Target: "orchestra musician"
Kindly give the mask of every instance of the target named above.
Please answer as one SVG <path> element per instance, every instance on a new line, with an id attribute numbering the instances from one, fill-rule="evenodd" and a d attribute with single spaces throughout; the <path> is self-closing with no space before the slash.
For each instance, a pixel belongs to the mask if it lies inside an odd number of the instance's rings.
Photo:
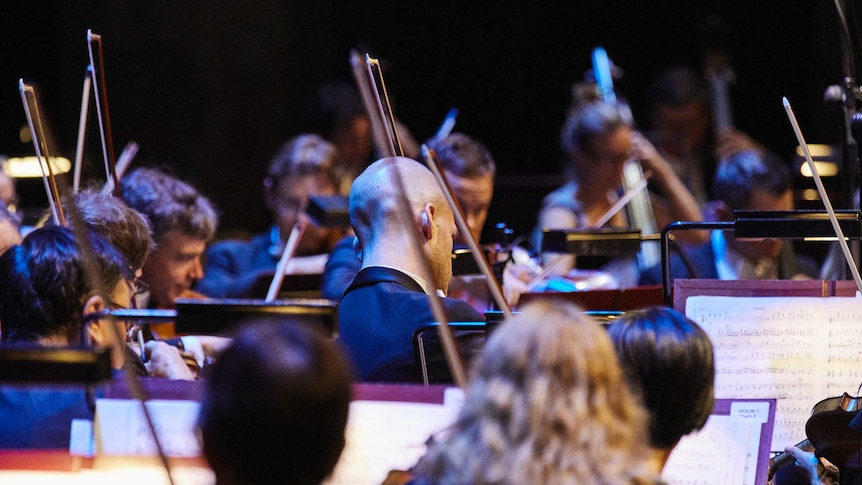
<path id="1" fill-rule="evenodd" d="M 434 321 L 428 298 L 433 293 L 444 294 L 452 274 L 451 252 L 457 232 L 453 214 L 437 181 L 429 169 L 414 160 L 402 157 L 383 158 L 369 166 L 354 182 L 350 195 L 350 220 L 356 235 L 362 262 L 361 269 L 346 291 L 338 309 L 339 339 L 351 356 L 360 381 L 375 381 L 421 382 L 421 376 L 414 360 L 412 339 L 415 331 L 420 327 Z M 468 304 L 457 299 L 443 298 L 443 306 L 450 321 L 484 321 L 483 317 Z M 400 173 L 411 213 L 403 214 L 399 202 L 401 195 L 393 178 Z M 433 273 L 430 281 L 423 278 L 423 263 L 420 258 L 427 259 Z M 420 255 L 413 250 L 413 237 L 418 228 L 422 246 Z"/>
<path id="2" fill-rule="evenodd" d="M 624 163 L 633 158 L 641 162 L 645 172 L 651 174 L 650 181 L 656 193 L 650 195 L 657 228 L 678 220 L 691 221 L 702 221 L 702 214 L 694 198 L 667 162 L 644 136 L 629 127 L 617 107 L 604 102 L 586 99 L 575 106 L 567 118 L 561 133 L 562 144 L 571 164 L 573 179 L 543 199 L 532 241 L 536 251 L 541 248 L 542 229 L 585 229 L 594 227 L 597 221 L 611 209 L 619 195 Z M 574 255 L 555 258 L 554 274 L 566 275 L 575 265 Z M 624 212 L 617 212 L 606 225 L 612 227 L 628 227 L 629 223 Z M 637 271 L 628 271 L 631 275 L 616 274 L 620 286 L 634 286 L 637 281 Z M 547 265 L 553 256 L 544 254 L 542 260 Z M 699 240 L 700 236 L 692 236 L 691 240 Z"/>
<path id="3" fill-rule="evenodd" d="M 247 323 L 213 366 L 209 375 L 199 418 L 204 455 L 215 473 L 217 484 L 259 484 L 308 485 L 320 484 L 331 473 L 344 447 L 352 378 L 346 358 L 334 343 L 315 335 L 297 323 L 259 324 Z"/>
<path id="4" fill-rule="evenodd" d="M 134 294 L 134 275 L 123 255 L 98 234 L 91 232 L 87 234 L 92 247 L 94 275 L 86 275 L 84 256 L 72 232 L 64 227 L 50 225 L 30 232 L 20 245 L 14 246 L 0 256 L 0 320 L 3 326 L 2 341 L 4 346 L 30 346 L 65 347 L 85 344 L 85 338 L 95 346 L 110 349 L 112 366 L 118 374 L 131 354 L 125 351 L 126 325 L 120 321 L 90 317 L 108 309 L 128 308 Z M 69 392 L 34 389 L 1 388 L 0 393 L 0 448 L 66 448 L 69 444 L 72 418 L 92 419 L 94 414 L 82 392 Z M 151 355 L 156 360 L 173 358 L 174 362 L 162 362 L 158 365 L 175 369 L 178 374 L 172 377 L 191 379 L 191 373 L 176 353 L 164 352 Z M 37 422 L 40 431 L 33 432 Z"/>
<path id="5" fill-rule="evenodd" d="M 696 247 L 682 248 L 696 274 L 691 274 L 683 259 L 676 254 L 671 255 L 670 270 L 672 278 L 690 278 L 694 277 L 725 280 L 748 279 L 816 279 L 819 269 L 815 261 L 803 255 L 796 254 L 791 243 L 779 240 L 765 241 L 741 241 L 734 238 L 730 232 L 716 230 L 711 232 L 709 242 Z M 791 177 L 788 169 L 782 161 L 769 152 L 745 151 L 731 156 L 720 163 L 714 183 L 714 192 L 718 195 L 708 212 L 715 215 L 719 221 L 733 221 L 733 210 L 790 210 L 794 208 Z M 654 267 L 642 272 L 640 280 L 641 284 L 656 284 L 661 282 L 661 267 Z"/>
<path id="6" fill-rule="evenodd" d="M 714 407 L 714 390 L 715 368 L 712 344 L 707 334 L 695 323 L 673 309 L 662 307 L 652 307 L 644 310 L 628 312 L 611 322 L 607 329 L 615 348 L 622 369 L 630 388 L 643 404 L 649 415 L 649 464 L 656 473 L 660 474 L 671 453 L 683 436 L 703 428 Z"/>
<path id="7" fill-rule="evenodd" d="M 426 141 L 426 145 L 436 153 L 450 186 L 464 213 L 466 222 L 475 241 L 479 241 L 493 196 L 494 180 L 496 165 L 492 156 L 484 144 L 462 133 L 452 133 L 442 138 L 433 138 Z M 361 266 L 361 261 L 357 256 L 354 246 L 354 237 L 350 235 L 342 239 L 334 248 L 324 270 L 321 292 L 324 298 L 340 300 Z M 474 307 L 478 306 L 486 309 L 490 300 L 486 283 L 482 277 L 480 289 L 476 289 L 473 274 L 462 278 L 455 276 L 450 280 L 448 294 L 457 298 L 475 302 Z M 458 234 L 453 247 L 462 249 L 466 247 L 465 235 Z"/>
<path id="8" fill-rule="evenodd" d="M 373 159 L 373 150 L 371 124 L 359 94 L 355 86 L 346 82 L 336 81 L 322 84 L 304 106 L 302 124 L 303 129 L 310 133 L 316 134 L 334 145 L 340 155 L 333 168 L 337 182 L 337 192 L 345 195 L 349 194 L 350 186 L 355 178 Z"/>
<path id="9" fill-rule="evenodd" d="M 552 483 L 637 484 L 656 483 L 657 476 L 645 463 L 647 448 L 646 413 L 626 385 L 611 342 L 603 328 L 570 303 L 542 301 L 528 305 L 492 333 L 483 352 L 474 363 L 464 402 L 454 424 L 433 437 L 426 453 L 412 470 L 415 485 L 456 484 L 529 484 Z"/>
<path id="10" fill-rule="evenodd" d="M 204 276 L 197 285 L 196 290 L 212 297 L 252 297 L 254 288 L 262 274 L 272 274 L 281 256 L 288 238 L 293 228 L 302 219 L 309 221 L 304 212 L 310 195 L 330 196 L 338 194 L 335 168 L 338 163 L 339 155 L 334 145 L 317 135 L 305 134 L 293 138 L 283 145 L 271 162 L 262 187 L 266 204 L 273 215 L 274 223 L 270 230 L 247 241 L 223 241 L 213 244 L 206 252 L 207 263 Z M 323 272 L 330 250 L 344 234 L 343 229 L 319 228 L 309 223 L 304 230 L 295 255 L 291 260 L 286 270 L 287 274 L 319 274 Z"/>
<path id="11" fill-rule="evenodd" d="M 713 121 L 713 110 L 722 108 L 714 106 L 705 80 L 689 67 L 674 66 L 661 71 L 652 82 L 647 94 L 650 111 L 649 119 L 653 140 L 662 155 L 666 158 L 682 181 L 702 206 L 718 195 L 711 192 L 711 184 L 719 161 L 737 153 L 750 150 L 765 151 L 763 146 L 746 134 L 733 127 L 715 127 Z"/>
<path id="12" fill-rule="evenodd" d="M 146 216 L 151 226 L 156 247 L 142 267 L 142 279 L 149 285 L 149 290 L 136 298 L 138 308 L 174 308 L 174 301 L 178 298 L 205 298 L 193 290 L 195 283 L 204 276 L 201 259 L 207 244 L 214 237 L 217 224 L 217 215 L 209 200 L 200 194 L 189 184 L 158 170 L 147 168 L 138 168 L 122 178 L 120 186 L 122 199 L 132 208 Z M 173 324 L 157 324 L 150 327 L 162 337 L 174 337 Z"/>
<path id="13" fill-rule="evenodd" d="M 97 233 L 108 240 L 110 244 L 121 252 L 127 261 L 134 277 L 136 295 L 146 291 L 147 286 L 140 278 L 144 264 L 154 246 L 148 221 L 141 213 L 129 207 L 121 199 L 97 190 L 85 189 L 74 195 L 75 206 L 86 229 Z M 178 375 L 186 375 L 171 366 L 178 361 L 176 355 L 185 355 L 194 361 L 189 363 L 193 373 L 197 374 L 208 359 L 213 359 L 216 355 L 228 342 L 226 338 L 214 336 L 185 336 L 162 341 L 156 340 L 147 341 L 143 350 L 147 358 L 145 364 L 138 358 L 126 358 L 126 364 L 132 366 L 146 366 L 145 372 L 135 372 L 150 377 L 163 377 L 174 378 Z M 69 225 L 73 228 L 76 221 L 73 217 Z M 178 354 L 178 348 L 182 348 L 182 353 Z M 67 201 L 64 205 L 69 206 Z"/>

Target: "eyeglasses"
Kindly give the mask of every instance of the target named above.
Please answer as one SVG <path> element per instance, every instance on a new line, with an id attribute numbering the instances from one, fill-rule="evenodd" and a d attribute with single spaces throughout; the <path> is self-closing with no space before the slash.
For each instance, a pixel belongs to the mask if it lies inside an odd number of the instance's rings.
<path id="1" fill-rule="evenodd" d="M 132 290 L 133 296 L 140 295 L 149 291 L 149 285 L 138 277 L 134 277 L 132 280 Z"/>

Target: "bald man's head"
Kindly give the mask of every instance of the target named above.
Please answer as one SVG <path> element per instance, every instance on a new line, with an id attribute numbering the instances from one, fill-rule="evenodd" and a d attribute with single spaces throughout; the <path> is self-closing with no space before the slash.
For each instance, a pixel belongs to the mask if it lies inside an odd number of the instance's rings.
<path id="1" fill-rule="evenodd" d="M 410 224 L 415 225 L 414 219 L 403 214 L 398 205 L 399 192 L 395 177 L 399 172 L 402 178 L 406 196 L 413 212 L 420 210 L 427 203 L 446 206 L 445 199 L 433 174 L 424 166 L 412 159 L 400 157 L 383 158 L 372 164 L 355 179 L 351 188 L 349 205 L 351 222 L 358 237 L 364 243 L 370 242 L 373 233 L 380 234 L 394 230 L 401 231 Z"/>
<path id="2" fill-rule="evenodd" d="M 436 179 L 429 169 L 414 160 L 402 157 L 392 157 L 379 160 L 368 167 L 353 183 L 350 194 L 350 220 L 365 255 L 378 252 L 374 257 L 383 257 L 371 263 L 397 267 L 411 263 L 400 258 L 407 251 L 380 251 L 388 245 L 403 244 L 410 231 L 418 231 L 425 238 L 426 256 L 431 257 L 433 275 L 439 288 L 445 290 L 451 273 L 451 258 L 452 240 L 457 231 L 455 227 L 453 214 Z M 399 207 L 399 191 L 396 177 L 399 173 L 402 179 L 406 197 L 410 206 L 410 213 L 406 214 Z"/>

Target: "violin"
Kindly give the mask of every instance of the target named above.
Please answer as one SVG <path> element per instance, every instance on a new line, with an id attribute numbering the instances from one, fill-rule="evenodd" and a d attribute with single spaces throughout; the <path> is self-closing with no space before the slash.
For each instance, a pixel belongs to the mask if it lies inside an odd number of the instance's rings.
<path id="1" fill-rule="evenodd" d="M 856 419 L 862 409 L 862 397 L 854 397 L 846 393 L 841 396 L 827 398 L 817 403 L 812 410 L 812 414 L 806 423 L 806 439 L 794 445 L 806 451 L 813 451 L 815 456 L 824 458 L 837 466 L 842 472 L 846 470 L 862 471 L 862 463 L 859 458 L 862 453 L 862 418 Z M 793 463 L 796 459 L 789 453 L 783 452 L 778 454 L 770 460 L 769 474 L 770 478 L 783 466 Z"/>

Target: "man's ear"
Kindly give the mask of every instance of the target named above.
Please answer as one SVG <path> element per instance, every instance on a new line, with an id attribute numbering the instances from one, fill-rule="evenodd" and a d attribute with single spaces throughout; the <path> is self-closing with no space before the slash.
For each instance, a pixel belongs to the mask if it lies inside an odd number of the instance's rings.
<path id="1" fill-rule="evenodd" d="M 359 237 L 354 236 L 353 239 L 352 246 L 353 244 L 353 249 L 356 255 L 360 261 L 364 258 L 363 257 L 362 245 L 358 238 Z"/>
<path id="2" fill-rule="evenodd" d="M 103 320 L 99 319 L 91 320 L 87 328 L 87 335 L 90 341 L 94 345 L 104 345 L 106 342 L 105 332 L 111 330 L 106 328 Z M 86 300 L 82 313 L 85 322 L 88 316 L 96 313 L 103 312 L 106 308 L 105 303 L 101 296 L 97 295 L 93 295 Z"/>
<path id="3" fill-rule="evenodd" d="M 419 213 L 419 217 L 418 221 L 421 232 L 426 241 L 431 240 L 434 235 L 434 217 L 436 209 L 432 203 L 429 203 L 424 206 L 423 210 Z"/>

